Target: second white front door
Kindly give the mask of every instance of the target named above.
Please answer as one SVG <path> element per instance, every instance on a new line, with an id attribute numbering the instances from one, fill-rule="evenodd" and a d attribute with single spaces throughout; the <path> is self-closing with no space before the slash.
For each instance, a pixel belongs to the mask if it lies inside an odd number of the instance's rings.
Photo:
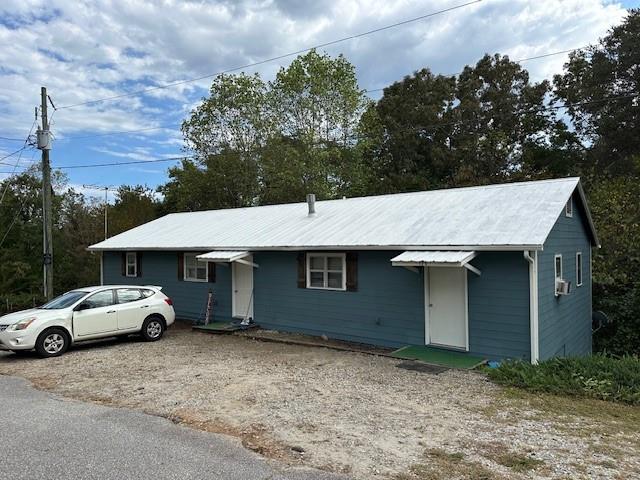
<path id="1" fill-rule="evenodd" d="M 425 275 L 429 276 L 425 280 L 428 287 L 427 335 L 426 343 L 440 346 L 451 347 L 458 349 L 468 350 L 467 299 L 467 274 L 465 268 L 449 267 L 430 267 Z"/>
<path id="2" fill-rule="evenodd" d="M 239 318 L 253 318 L 253 266 L 237 262 L 232 262 L 232 287 L 233 291 L 232 308 L 232 316 Z M 248 262 L 253 262 L 252 254 L 241 259 Z"/>

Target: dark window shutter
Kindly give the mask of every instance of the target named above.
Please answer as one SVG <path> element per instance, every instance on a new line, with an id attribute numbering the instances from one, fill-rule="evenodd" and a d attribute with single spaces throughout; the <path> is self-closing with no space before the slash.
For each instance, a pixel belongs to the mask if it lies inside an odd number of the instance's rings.
<path id="1" fill-rule="evenodd" d="M 298 288 L 307 288 L 306 281 L 306 254 L 303 252 L 299 252 L 297 256 L 297 284 Z"/>
<path id="2" fill-rule="evenodd" d="M 215 283 L 216 279 L 216 264 L 213 262 L 207 262 L 207 268 L 208 282 L 213 283 Z"/>
<path id="3" fill-rule="evenodd" d="M 122 276 L 126 276 L 127 271 L 126 270 L 126 252 L 122 252 L 121 257 L 121 274 Z"/>
<path id="4" fill-rule="evenodd" d="M 142 256 L 142 252 L 136 252 L 136 276 L 138 277 L 142 277 L 142 260 L 141 262 Z"/>
<path id="5" fill-rule="evenodd" d="M 346 287 L 347 291 L 357 291 L 357 252 L 346 252 Z"/>
<path id="6" fill-rule="evenodd" d="M 181 252 L 178 253 L 177 270 L 177 276 L 178 280 L 183 281 L 184 279 L 184 254 Z"/>

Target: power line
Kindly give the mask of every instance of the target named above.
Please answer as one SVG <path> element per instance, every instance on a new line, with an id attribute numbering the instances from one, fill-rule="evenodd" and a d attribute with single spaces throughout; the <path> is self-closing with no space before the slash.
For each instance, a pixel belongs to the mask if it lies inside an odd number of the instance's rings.
<path id="1" fill-rule="evenodd" d="M 64 140 L 77 139 L 84 139 L 98 137 L 108 136 L 125 135 L 149 131 L 167 129 L 175 129 L 178 125 L 173 123 L 152 127 L 146 127 L 138 129 L 116 131 L 84 135 L 65 137 Z M 563 54 L 581 50 L 588 48 L 588 46 L 562 50 L 548 53 L 516 60 L 514 60 L 514 63 L 519 63 Z M 383 91 L 386 87 L 370 89 L 364 89 L 364 93 L 369 93 Z M 441 74 L 444 76 L 457 76 L 464 72 L 460 71 L 460 72 L 448 74 Z"/>
<path id="2" fill-rule="evenodd" d="M 5 157 L 0 158 L 0 161 L 4 160 L 22 152 L 23 150 L 27 148 L 27 144 L 19 149 L 9 154 L 4 156 Z"/>
<path id="3" fill-rule="evenodd" d="M 521 110 L 513 113 L 516 115 L 520 115 L 545 111 L 550 111 L 568 108 L 591 105 L 601 103 L 606 103 L 628 99 L 638 98 L 640 93 L 629 94 L 606 97 L 601 99 L 555 105 L 545 105 Z M 92 168 L 114 166 L 124 166 L 128 165 L 156 163 L 185 160 L 197 158 L 199 155 L 186 155 L 182 156 L 169 157 L 147 160 L 139 160 L 124 162 L 111 162 L 96 164 L 86 164 L 66 165 L 55 167 L 60 170 L 65 170 L 85 168 Z M 397 130 L 395 131 L 420 131 L 429 128 L 437 128 L 445 126 L 459 124 L 464 126 L 464 121 L 454 121 L 452 122 L 435 124 Z"/>
<path id="4" fill-rule="evenodd" d="M 169 157 L 157 159 L 122 162 L 105 163 L 97 164 L 81 164 L 61 166 L 56 167 L 56 169 L 65 170 L 72 169 L 116 166 L 124 165 L 143 164 L 155 163 L 173 161 L 177 161 L 185 159 L 191 159 L 197 157 L 194 155 L 189 156 Z"/>
<path id="5" fill-rule="evenodd" d="M 627 99 L 636 98 L 640 96 L 640 92 L 632 94 L 613 96 L 597 100 L 570 103 L 566 103 L 558 105 L 549 105 L 530 108 L 514 112 L 515 115 L 521 115 L 545 111 L 550 111 L 567 108 L 590 105 L 600 103 L 605 103 Z M 57 169 L 65 170 L 72 169 L 102 167 L 141 164 L 155 163 L 171 161 L 177 161 L 197 158 L 200 155 L 183 155 L 185 156 L 170 157 L 148 160 L 144 160 L 125 162 L 115 162 L 96 164 L 81 164 L 62 166 L 57 167 Z M 428 125 L 407 129 L 395 130 L 398 131 L 420 131 L 429 128 L 436 128 L 444 126 L 457 124 L 464 125 L 465 122 L 459 121 Z M 211 155 L 220 155 L 218 154 L 208 154 Z"/>
<path id="6" fill-rule="evenodd" d="M 18 152 L 18 157 L 14 165 L 11 173 L 9 178 L 15 174 L 16 169 L 17 169 L 23 152 L 28 146 L 29 138 L 37 122 L 37 109 L 36 114 L 34 120 L 27 136 L 24 140 L 24 144 L 22 148 Z M 9 188 L 9 183 L 8 181 L 0 198 L 0 206 Z M 6 158 L 8 157 L 3 157 Z"/>
<path id="7" fill-rule="evenodd" d="M 205 79 L 214 77 L 244 69 L 261 65 L 293 56 L 313 50 L 322 48 L 376 33 L 422 20 L 482 2 L 484 0 L 474 0 L 468 2 L 427 14 L 412 18 L 392 24 L 327 42 L 280 55 L 240 66 L 230 68 L 219 72 L 198 77 L 169 83 L 136 91 L 74 104 L 59 106 L 58 109 L 67 109 L 133 96 L 194 82 Z"/>
<path id="8" fill-rule="evenodd" d="M 64 140 L 77 139 L 82 139 L 98 137 L 117 135 L 122 135 L 138 133 L 146 131 L 175 128 L 177 124 L 169 124 L 171 125 L 166 125 L 154 127 L 147 127 L 138 129 L 119 131 L 107 132 L 95 134 L 65 137 Z"/>
<path id="9" fill-rule="evenodd" d="M 590 47 L 588 45 L 581 47 L 575 48 L 562 50 L 539 55 L 520 59 L 512 61 L 515 63 L 521 63 L 525 62 L 558 55 L 583 50 Z M 455 76 L 462 74 L 464 70 L 458 72 L 446 74 L 439 74 L 446 77 Z M 388 87 L 381 87 L 383 88 L 369 89 L 365 89 L 366 93 L 381 91 Z"/>
<path id="10" fill-rule="evenodd" d="M 16 141 L 21 142 L 25 139 L 17 138 L 12 138 L 1 136 L 0 135 L 0 140 L 11 141 Z"/>
<path id="11" fill-rule="evenodd" d="M 20 206 L 9 227 L 5 233 L 0 241 L 0 246 L 1 248 L 5 240 L 9 234 L 23 210 L 29 197 L 25 194 Z M 31 159 L 32 162 L 34 158 L 36 150 L 34 149 Z"/>

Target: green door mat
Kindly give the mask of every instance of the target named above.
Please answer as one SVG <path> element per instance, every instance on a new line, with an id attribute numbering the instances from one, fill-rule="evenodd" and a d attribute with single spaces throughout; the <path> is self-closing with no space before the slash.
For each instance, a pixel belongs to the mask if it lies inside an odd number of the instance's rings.
<path id="1" fill-rule="evenodd" d="M 483 358 L 459 352 L 424 346 L 405 346 L 391 353 L 392 357 L 404 359 L 418 360 L 426 363 L 455 368 L 472 369 L 484 362 Z"/>
<path id="2" fill-rule="evenodd" d="M 206 325 L 196 325 L 192 327 L 195 330 L 206 331 L 214 333 L 224 333 L 238 331 L 242 330 L 246 330 L 257 327 L 257 325 L 253 324 L 245 326 L 241 325 L 239 321 L 234 322 L 213 322 Z"/>

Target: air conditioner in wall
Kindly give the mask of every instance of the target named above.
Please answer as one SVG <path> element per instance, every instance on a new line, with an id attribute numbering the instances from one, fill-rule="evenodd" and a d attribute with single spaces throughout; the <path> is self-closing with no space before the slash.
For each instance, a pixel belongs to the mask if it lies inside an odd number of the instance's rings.
<path id="1" fill-rule="evenodd" d="M 557 296 L 562 295 L 569 295 L 571 291 L 571 282 L 566 280 L 557 280 L 556 283 L 556 294 Z"/>

